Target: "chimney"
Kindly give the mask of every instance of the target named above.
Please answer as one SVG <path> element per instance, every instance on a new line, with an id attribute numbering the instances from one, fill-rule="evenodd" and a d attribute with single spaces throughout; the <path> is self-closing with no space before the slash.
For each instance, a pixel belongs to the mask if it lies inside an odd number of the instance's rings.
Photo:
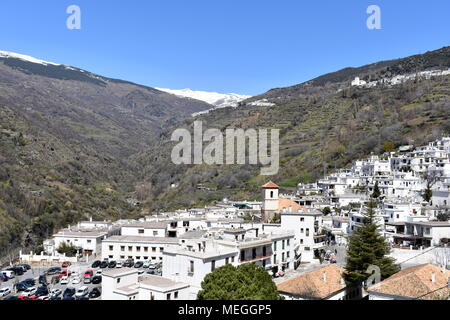
<path id="1" fill-rule="evenodd" d="M 432 283 L 436 283 L 436 275 L 434 271 L 431 276 L 431 279 Z"/>
<path id="2" fill-rule="evenodd" d="M 327 277 L 326 272 L 323 272 L 322 277 L 323 275 L 323 281 L 326 282 L 327 281 Z"/>

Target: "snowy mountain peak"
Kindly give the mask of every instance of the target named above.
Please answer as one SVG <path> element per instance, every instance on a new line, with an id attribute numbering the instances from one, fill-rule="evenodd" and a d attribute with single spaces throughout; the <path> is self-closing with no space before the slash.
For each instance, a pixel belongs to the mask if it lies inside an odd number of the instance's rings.
<path id="1" fill-rule="evenodd" d="M 0 58 L 12 58 L 19 59 L 21 60 L 44 65 L 53 65 L 58 66 L 61 64 L 58 64 L 42 60 L 29 56 L 16 53 L 9 52 L 5 51 L 0 51 Z"/>
<path id="2" fill-rule="evenodd" d="M 171 89 L 159 88 L 155 89 L 162 91 L 179 96 L 184 97 L 191 98 L 206 102 L 218 108 L 231 107 L 237 107 L 240 102 L 247 99 L 251 97 L 251 96 L 236 94 L 233 93 L 225 94 L 214 92 L 198 91 L 194 91 L 190 89 L 175 90 Z"/>

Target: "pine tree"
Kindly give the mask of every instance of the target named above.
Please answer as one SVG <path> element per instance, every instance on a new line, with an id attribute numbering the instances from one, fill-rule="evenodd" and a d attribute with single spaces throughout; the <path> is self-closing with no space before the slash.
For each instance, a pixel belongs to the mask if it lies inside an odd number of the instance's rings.
<path id="1" fill-rule="evenodd" d="M 374 199 L 378 199 L 380 197 L 381 193 L 379 187 L 378 180 L 375 184 L 374 189 L 372 196 Z"/>
<path id="2" fill-rule="evenodd" d="M 364 222 L 363 226 L 356 230 L 352 235 L 350 239 L 347 255 L 347 263 L 344 274 L 344 278 L 348 286 L 358 286 L 368 279 L 370 274 L 366 272 L 370 265 L 374 265 L 380 267 L 381 277 L 381 281 L 400 271 L 400 267 L 396 265 L 394 259 L 386 256 L 390 253 L 390 249 L 385 239 L 378 230 L 379 226 L 375 220 L 375 203 L 372 198 L 367 207 L 366 213 L 364 215 Z"/>

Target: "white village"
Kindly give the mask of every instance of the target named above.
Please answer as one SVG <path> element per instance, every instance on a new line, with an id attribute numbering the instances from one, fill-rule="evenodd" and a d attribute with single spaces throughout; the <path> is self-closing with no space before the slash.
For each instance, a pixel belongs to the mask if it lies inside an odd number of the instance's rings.
<path id="1" fill-rule="evenodd" d="M 299 184 L 295 194 L 281 194 L 279 186 L 271 180 L 261 187 L 262 201 L 230 201 L 226 199 L 211 206 L 154 214 L 138 220 L 100 221 L 84 221 L 61 230 L 43 243 L 44 252 L 21 252 L 19 263 L 26 273 L 28 268 L 44 272 L 44 279 L 40 276 L 39 281 L 51 283 L 54 289 L 40 296 L 41 300 L 57 298 L 64 290 L 64 296 L 88 297 L 104 300 L 196 300 L 204 278 L 216 269 L 229 264 L 235 266 L 254 264 L 262 267 L 270 274 L 281 296 L 288 300 L 341 300 L 364 299 L 374 300 L 423 299 L 448 299 L 450 271 L 450 215 L 450 137 L 444 137 L 421 147 L 403 146 L 392 152 L 355 161 L 351 167 L 335 171 L 313 184 Z M 385 280 L 365 284 L 359 288 L 348 288 L 343 276 L 349 242 L 353 234 L 363 225 L 369 199 L 377 197 L 374 213 L 379 232 L 390 246 L 390 255 L 402 269 Z M 18 281 L 13 279 L 17 266 L 0 272 L 7 278 L 1 292 L 4 296 L 16 292 Z M 79 253 L 73 257 L 58 253 L 58 248 L 65 245 L 77 247 Z M 26 288 L 22 296 L 36 295 L 36 288 Z M 89 292 L 94 284 L 101 285 L 99 292 L 91 296 Z"/>

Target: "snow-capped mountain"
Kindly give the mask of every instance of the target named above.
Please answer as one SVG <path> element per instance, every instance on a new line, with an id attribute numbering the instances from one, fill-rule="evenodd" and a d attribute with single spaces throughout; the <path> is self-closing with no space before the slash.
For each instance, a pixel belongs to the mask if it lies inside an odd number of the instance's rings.
<path id="1" fill-rule="evenodd" d="M 240 102 L 251 97 L 251 96 L 235 94 L 232 93 L 228 94 L 224 94 L 213 92 L 198 91 L 194 91 L 190 89 L 177 90 L 161 88 L 155 88 L 159 90 L 179 96 L 191 98 L 206 102 L 218 108 L 231 107 L 237 107 Z"/>
<path id="2" fill-rule="evenodd" d="M 26 55 L 10 52 L 4 51 L 0 51 L 0 57 L 3 58 L 13 58 L 34 63 L 45 65 L 51 65 L 58 66 L 61 64 L 58 64 L 42 60 Z"/>

